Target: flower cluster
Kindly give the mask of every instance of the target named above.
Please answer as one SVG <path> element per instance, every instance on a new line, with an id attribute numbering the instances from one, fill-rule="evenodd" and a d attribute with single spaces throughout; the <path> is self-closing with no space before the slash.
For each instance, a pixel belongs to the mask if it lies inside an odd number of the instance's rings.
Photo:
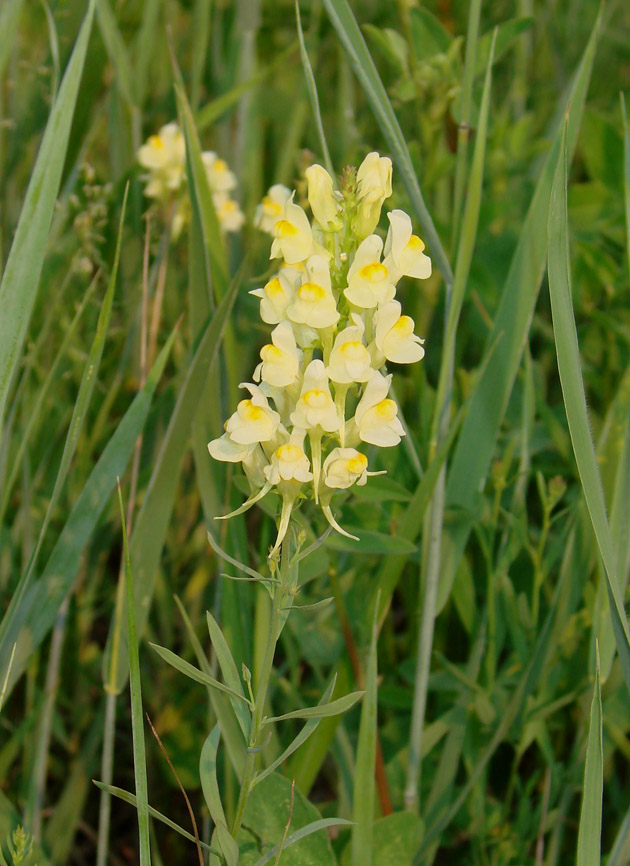
<path id="1" fill-rule="evenodd" d="M 276 551 L 285 535 L 296 499 L 312 494 L 331 526 L 347 536 L 330 511 L 334 492 L 367 483 L 368 459 L 357 447 L 368 444 L 384 447 L 396 446 L 405 434 L 394 400 L 388 397 L 392 376 L 383 368 L 387 361 L 406 364 L 419 361 L 424 355 L 423 341 L 414 334 L 414 321 L 402 313 L 395 286 L 403 276 L 425 279 L 432 273 L 421 239 L 413 233 L 410 217 L 400 209 L 388 212 L 389 228 L 385 241 L 376 232 L 383 202 L 392 194 L 392 160 L 369 153 L 358 169 L 347 168 L 338 191 L 327 171 L 316 163 L 305 171 L 313 223 L 294 199 L 295 193 L 280 185 L 272 187 L 257 210 L 257 226 L 273 235 L 270 258 L 279 260 L 279 270 L 264 286 L 251 293 L 260 299 L 260 317 L 273 328 L 270 343 L 262 347 L 252 382 L 241 385 L 249 393 L 225 424 L 225 434 L 209 443 L 210 454 L 219 461 L 241 462 L 254 494 L 233 514 L 241 513 L 273 488 L 283 497 Z"/>
<path id="2" fill-rule="evenodd" d="M 176 123 L 172 122 L 162 127 L 157 135 L 152 135 L 139 149 L 137 155 L 138 161 L 145 170 L 145 195 L 164 205 L 174 202 L 173 233 L 176 238 L 190 218 L 190 203 L 186 188 L 185 161 L 185 142 L 183 134 Z M 225 232 L 236 232 L 243 226 L 244 216 L 237 202 L 230 196 L 237 184 L 236 177 L 223 159 L 219 158 L 215 152 L 204 151 L 202 158 L 221 229 Z"/>

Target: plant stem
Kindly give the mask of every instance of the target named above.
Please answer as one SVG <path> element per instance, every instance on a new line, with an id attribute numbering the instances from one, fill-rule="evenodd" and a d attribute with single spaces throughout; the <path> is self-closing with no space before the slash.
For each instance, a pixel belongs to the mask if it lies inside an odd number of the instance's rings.
<path id="1" fill-rule="evenodd" d="M 256 690 L 249 746 L 234 820 L 231 830 L 232 837 L 236 840 L 240 830 L 255 771 L 256 757 L 259 750 L 268 690 L 277 643 L 284 623 L 281 619 L 281 609 L 285 602 L 290 580 L 290 529 L 282 544 L 280 574 L 280 583 L 272 584 L 272 602 L 266 648 Z"/>

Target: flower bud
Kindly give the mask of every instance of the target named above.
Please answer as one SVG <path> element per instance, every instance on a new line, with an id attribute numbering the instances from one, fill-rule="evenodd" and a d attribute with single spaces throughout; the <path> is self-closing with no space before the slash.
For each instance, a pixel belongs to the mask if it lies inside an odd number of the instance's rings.
<path id="1" fill-rule="evenodd" d="M 339 216 L 340 206 L 334 194 L 333 187 L 333 180 L 326 170 L 318 164 L 313 164 L 305 172 L 308 185 L 308 200 L 315 219 L 324 231 L 338 231 L 342 225 L 342 221 Z"/>

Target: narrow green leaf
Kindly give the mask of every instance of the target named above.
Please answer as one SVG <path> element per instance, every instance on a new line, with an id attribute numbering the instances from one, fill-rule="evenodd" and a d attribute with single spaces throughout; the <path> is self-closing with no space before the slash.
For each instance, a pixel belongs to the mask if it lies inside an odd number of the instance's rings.
<path id="1" fill-rule="evenodd" d="M 378 602 L 373 621 L 372 633 L 366 667 L 366 684 L 365 695 L 362 706 L 355 764 L 353 799 L 353 815 L 354 825 L 351 838 L 351 866 L 372 866 L 373 860 L 374 809 L 375 799 L 375 776 L 377 729 L 377 653 L 378 631 Z"/>
<path id="2" fill-rule="evenodd" d="M 121 35 L 115 15 L 111 8 L 108 0 L 97 0 L 97 18 L 101 34 L 108 53 L 110 62 L 113 68 L 117 84 L 121 94 L 130 109 L 134 108 L 138 104 L 135 85 L 127 48 Z"/>
<path id="3" fill-rule="evenodd" d="M 554 336 L 560 381 L 572 445 L 588 510 L 604 565 L 613 629 L 626 684 L 630 692 L 630 634 L 619 589 L 616 561 L 595 450 L 591 435 L 581 370 L 581 362 L 573 309 L 569 257 L 567 192 L 567 136 L 565 128 L 554 177 L 548 220 L 549 242 L 548 273 Z"/>
<path id="4" fill-rule="evenodd" d="M 253 787 L 258 784 L 286 761 L 310 736 L 316 729 L 320 723 L 320 718 L 309 719 L 287 748 L 267 768 L 256 775 L 251 786 Z M 334 676 L 330 684 L 323 695 L 319 703 L 319 706 L 329 703 L 336 683 L 336 676 Z"/>
<path id="5" fill-rule="evenodd" d="M 217 755 L 221 732 L 219 726 L 215 725 L 203 744 L 200 759 L 200 776 L 204 798 L 212 819 L 215 824 L 221 823 L 226 824 L 226 819 L 220 795 L 217 778 Z"/>
<path id="6" fill-rule="evenodd" d="M 159 821 L 185 838 L 194 843 L 197 841 L 194 836 L 183 828 L 154 808 L 149 806 L 148 810 L 151 817 Z M 135 807 L 137 803 L 135 795 L 118 787 L 114 786 L 105 785 L 97 780 L 93 780 L 95 785 L 101 790 L 105 791 L 111 795 Z M 199 844 L 207 851 L 216 855 L 221 854 L 217 850 L 200 840 Z"/>
<path id="7" fill-rule="evenodd" d="M 17 644 L 13 666 L 9 678 L 8 693 L 24 671 L 31 654 L 42 641 L 54 623 L 60 606 L 72 586 L 78 572 L 81 554 L 106 506 L 116 478 L 123 475 L 148 414 L 154 392 L 161 377 L 177 332 L 173 331 L 154 364 L 143 389 L 138 393 L 109 441 L 80 494 L 45 567 L 40 579 L 33 583 L 20 601 L 10 605 L 0 625 L 0 660 L 8 659 L 13 645 Z M 4 665 L 0 675 L 0 681 L 5 673 Z"/>
<path id="8" fill-rule="evenodd" d="M 357 703 L 363 697 L 364 691 L 356 691 L 326 704 L 318 704 L 317 706 L 295 710 L 279 716 L 266 719 L 265 724 L 270 724 L 289 719 L 296 718 L 319 719 L 337 715 L 345 712 Z"/>
<path id="9" fill-rule="evenodd" d="M 206 614 L 210 636 L 225 683 L 232 690 L 237 693 L 245 700 L 245 696 L 241 679 L 231 652 L 223 633 L 209 610 Z M 249 742 L 251 723 L 251 714 L 246 706 L 240 701 L 230 696 L 233 708 L 246 741 Z"/>
<path id="10" fill-rule="evenodd" d="M 176 93 L 186 144 L 186 160 L 189 188 L 193 210 L 201 226 L 205 244 L 207 288 L 209 292 L 213 289 L 217 299 L 223 298 L 228 291 L 229 281 L 226 249 L 202 157 L 201 147 L 190 108 L 183 88 L 177 85 Z"/>
<path id="11" fill-rule="evenodd" d="M 131 707 L 132 734 L 135 784 L 136 788 L 136 806 L 138 818 L 140 866 L 151 866 L 151 858 L 149 828 L 148 791 L 142 698 L 138 643 L 136 629 L 134 591 L 123 502 L 120 484 L 118 484 L 118 496 L 122 527 L 127 599 L 128 655 Z"/>
<path id="12" fill-rule="evenodd" d="M 450 265 L 422 195 L 406 142 L 394 111 L 357 23 L 348 0 L 324 0 L 324 4 L 333 25 L 348 55 L 352 67 L 364 90 L 387 142 L 428 245 L 432 256 L 448 287 L 452 285 L 453 277 Z"/>
<path id="13" fill-rule="evenodd" d="M 239 855 L 239 846 L 229 833 L 219 791 L 216 771 L 217 755 L 220 736 L 220 728 L 216 724 L 203 745 L 200 762 L 200 777 L 205 801 L 215 826 L 215 836 L 218 840 L 228 866 L 236 866 Z"/>
<path id="14" fill-rule="evenodd" d="M 229 696 L 208 686 L 208 692 L 211 704 L 217 718 L 228 754 L 237 776 L 241 779 L 244 769 L 246 754 L 246 745 Z M 207 675 L 212 676 L 212 671 L 210 665 L 188 615 L 179 597 L 176 594 L 175 599 L 179 609 L 200 667 Z"/>
<path id="15" fill-rule="evenodd" d="M 590 713 L 590 718 L 585 767 L 582 806 L 578 834 L 576 866 L 598 866 L 601 862 L 602 806 L 603 790 L 603 761 L 602 714 L 599 661 L 599 653 L 596 645 L 597 656 L 595 682 Z"/>
<path id="16" fill-rule="evenodd" d="M 16 46 L 16 36 L 20 22 L 20 15 L 23 3 L 23 0 L 6 0 L 0 11 L 0 32 L 2 35 L 0 42 L 0 79 L 4 74 L 7 64 L 12 52 Z"/>
<path id="17" fill-rule="evenodd" d="M 37 293 L 42 268 L 46 252 L 46 241 L 51 223 L 61 179 L 78 91 L 83 69 L 94 14 L 95 0 L 91 0 L 63 80 L 59 95 L 50 115 L 31 177 L 22 210 L 0 286 L 0 308 L 2 312 L 0 319 L 0 434 L 3 426 L 4 411 L 9 389 L 18 364 Z"/>
<path id="18" fill-rule="evenodd" d="M 156 644 L 152 643 L 150 645 L 160 656 L 165 661 L 180 672 L 199 683 L 209 686 L 225 693 L 243 702 L 249 707 L 250 702 L 248 698 L 234 690 L 182 659 L 172 651 Z"/>
<path id="19" fill-rule="evenodd" d="M 143 102 L 146 89 L 148 72 L 155 49 L 155 42 L 158 28 L 159 12 L 162 5 L 162 0 L 146 0 L 142 5 L 143 12 L 142 21 L 138 35 L 135 71 L 135 91 L 137 95 L 137 103 L 141 106 Z"/>
<path id="20" fill-rule="evenodd" d="M 300 54 L 306 82 L 307 89 L 317 130 L 325 166 L 328 172 L 333 178 L 336 176 L 327 144 L 323 126 L 316 83 L 313 71 L 305 44 L 300 12 L 299 0 L 295 0 L 295 7 L 296 21 Z"/>
<path id="21" fill-rule="evenodd" d="M 275 846 L 258 860 L 255 862 L 254 866 L 264 866 L 277 856 L 279 852 L 289 848 L 300 840 L 321 830 L 336 826 L 352 826 L 352 822 L 346 819 L 338 818 L 321 819 L 299 829 L 289 836 L 284 843 L 280 843 Z"/>

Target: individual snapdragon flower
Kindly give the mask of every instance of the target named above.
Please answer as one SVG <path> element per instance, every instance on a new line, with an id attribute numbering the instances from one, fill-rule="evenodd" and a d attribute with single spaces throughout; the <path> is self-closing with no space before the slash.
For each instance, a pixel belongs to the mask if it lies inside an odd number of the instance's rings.
<path id="1" fill-rule="evenodd" d="M 314 244 L 312 230 L 307 215 L 301 207 L 293 202 L 294 194 L 291 194 L 290 198 L 286 201 L 281 219 L 276 222 L 273 228 L 274 239 L 271 249 L 270 258 L 282 258 L 289 265 L 303 262 L 314 252 Z"/>
<path id="2" fill-rule="evenodd" d="M 387 397 L 392 379 L 392 375 L 384 376 L 377 371 L 367 384 L 365 391 L 355 411 L 354 422 L 358 430 L 358 436 L 362 441 L 383 447 L 391 447 L 397 445 L 405 434 L 404 429 L 397 415 L 397 405 L 395 401 Z"/>
<path id="3" fill-rule="evenodd" d="M 257 227 L 263 231 L 272 234 L 275 226 L 278 221 L 283 218 L 285 205 L 291 196 L 291 191 L 285 186 L 281 184 L 275 184 L 268 191 L 267 195 L 263 197 L 262 202 L 257 206 L 254 223 Z"/>
<path id="4" fill-rule="evenodd" d="M 387 214 L 390 225 L 385 245 L 385 255 L 384 264 L 389 268 L 395 283 L 404 275 L 418 279 L 426 279 L 431 275 L 432 269 L 431 260 L 424 253 L 425 245 L 419 237 L 413 234 L 411 219 L 404 211 L 396 209 Z"/>
<path id="5" fill-rule="evenodd" d="M 236 232 L 240 230 L 245 221 L 245 217 L 238 203 L 224 192 L 214 194 L 213 199 L 219 222 L 222 231 L 229 232 Z"/>
<path id="6" fill-rule="evenodd" d="M 237 187 L 237 181 L 235 175 L 230 169 L 226 161 L 218 157 L 216 153 L 212 151 L 205 151 L 201 155 L 209 187 L 213 193 L 228 193 Z"/>
<path id="7" fill-rule="evenodd" d="M 318 501 L 321 464 L 321 444 L 324 434 L 339 432 L 343 426 L 343 419 L 332 397 L 325 366 L 321 360 L 317 359 L 310 362 L 305 371 L 300 395 L 295 410 L 291 415 L 291 421 L 296 427 L 306 430 L 309 436 L 313 467 L 315 500 Z"/>
<path id="8" fill-rule="evenodd" d="M 422 359 L 425 353 L 423 346 L 424 341 L 413 333 L 415 324 L 413 318 L 401 314 L 401 306 L 398 301 L 394 300 L 380 305 L 374 316 L 375 332 L 375 344 L 378 354 L 377 360 L 386 359 L 393 362 L 405 364 L 414 363 Z"/>
<path id="9" fill-rule="evenodd" d="M 251 397 L 239 402 L 236 411 L 226 423 L 226 431 L 233 442 L 245 445 L 260 442 L 266 442 L 272 439 L 277 432 L 280 422 L 280 415 L 269 406 L 267 398 L 259 386 L 249 383 L 242 383 L 241 387 L 246 388 L 250 393 Z"/>
<path id="10" fill-rule="evenodd" d="M 295 296 L 298 286 L 301 282 L 301 272 L 293 268 L 285 267 L 275 276 L 271 278 L 263 288 L 255 289 L 249 293 L 254 296 L 260 298 L 260 316 L 264 323 L 277 325 L 286 318 L 286 313 Z"/>
<path id="11" fill-rule="evenodd" d="M 164 201 L 178 191 L 184 178 L 185 146 L 184 136 L 176 123 L 172 122 L 162 127 L 158 134 L 150 136 L 146 143 L 141 146 L 137 153 L 137 159 L 141 166 L 147 170 L 145 192 L 147 197 Z"/>
<path id="12" fill-rule="evenodd" d="M 380 157 L 378 153 L 372 151 L 365 158 L 357 171 L 357 212 L 352 227 L 358 237 L 365 238 L 374 231 L 379 222 L 383 201 L 392 195 L 392 161 L 387 157 Z"/>
<path id="13" fill-rule="evenodd" d="M 382 239 L 376 235 L 371 235 L 363 240 L 356 251 L 354 260 L 348 272 L 348 286 L 344 291 L 346 298 L 355 306 L 366 309 L 373 308 L 392 299 L 395 294 L 395 284 L 385 264 L 380 261 L 383 244 Z"/>
<path id="14" fill-rule="evenodd" d="M 298 377 L 302 353 L 298 348 L 291 324 L 287 321 L 282 321 L 274 330 L 271 335 L 272 344 L 264 345 L 260 352 L 261 362 L 254 371 L 254 378 L 257 382 L 261 380 L 276 388 L 286 387 L 294 383 Z"/>
<path id="15" fill-rule="evenodd" d="M 362 318 L 356 314 L 352 314 L 351 319 L 353 323 L 337 334 L 326 370 L 328 376 L 334 384 L 349 385 L 353 383 L 365 383 L 371 378 L 375 371 L 371 365 L 371 359 L 369 351 L 363 342 L 365 328 Z"/>
<path id="16" fill-rule="evenodd" d="M 328 232 L 337 231 L 342 227 L 343 221 L 341 217 L 340 194 L 335 194 L 333 187 L 333 180 L 329 173 L 320 165 L 314 163 L 305 172 L 308 188 L 308 200 L 314 217 L 321 229 Z"/>
<path id="17" fill-rule="evenodd" d="M 314 477 L 310 469 L 310 462 L 303 448 L 304 436 L 304 430 L 295 429 L 287 442 L 279 446 L 272 455 L 270 463 L 265 469 L 268 486 L 275 486 L 282 497 L 282 504 L 277 537 L 272 553 L 278 550 L 287 532 L 291 515 L 295 501 L 300 495 L 304 484 L 312 481 Z"/>
<path id="18" fill-rule="evenodd" d="M 339 321 L 340 314 L 337 308 L 337 303 L 332 290 L 329 263 L 322 255 L 312 255 L 306 263 L 306 278 L 297 290 L 294 302 L 287 307 L 287 316 L 293 323 L 305 325 L 317 330 L 331 327 Z"/>

